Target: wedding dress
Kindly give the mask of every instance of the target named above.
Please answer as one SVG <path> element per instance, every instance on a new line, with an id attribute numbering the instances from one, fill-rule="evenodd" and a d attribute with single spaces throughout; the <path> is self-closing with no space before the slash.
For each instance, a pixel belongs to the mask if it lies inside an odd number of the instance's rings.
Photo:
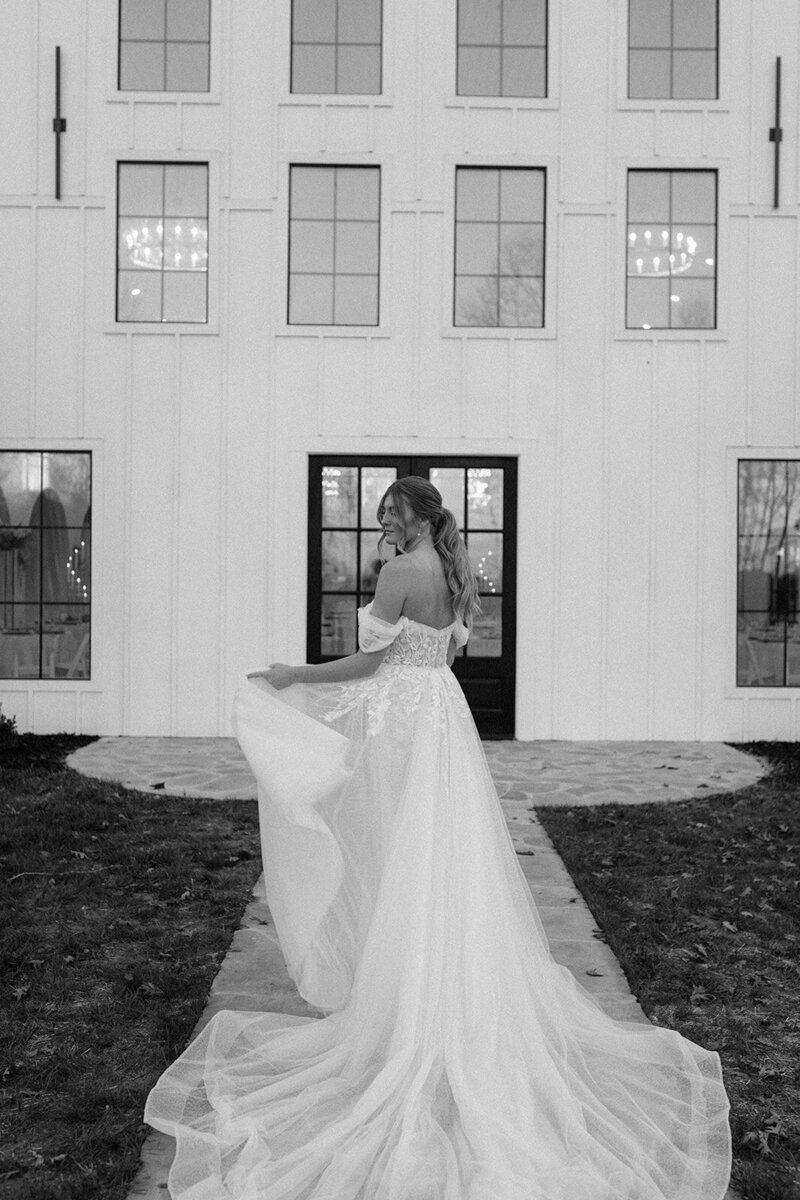
<path id="1" fill-rule="evenodd" d="M 728 1110 L 718 1057 L 668 1029 L 609 1019 L 567 970 L 552 960 L 539 916 L 516 858 L 471 714 L 446 658 L 451 635 L 462 645 L 468 636 L 460 622 L 439 630 L 402 617 L 394 626 L 375 618 L 368 607 L 358 612 L 362 650 L 390 649 L 374 675 L 348 684 L 295 685 L 278 693 L 262 681 L 245 683 L 235 703 L 236 733 L 258 780 L 267 897 L 290 972 L 302 996 L 327 1014 L 321 1018 L 220 1011 L 156 1085 L 147 1103 L 146 1121 L 177 1139 L 170 1194 L 192 1200 L 723 1200 L 731 1167 Z"/>

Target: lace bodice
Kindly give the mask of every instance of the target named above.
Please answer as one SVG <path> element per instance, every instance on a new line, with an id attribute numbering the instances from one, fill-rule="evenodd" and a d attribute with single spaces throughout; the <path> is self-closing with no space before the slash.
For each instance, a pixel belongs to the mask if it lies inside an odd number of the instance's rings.
<path id="1" fill-rule="evenodd" d="M 441 668 L 447 666 L 447 652 L 455 624 L 437 630 L 430 626 L 403 618 L 404 625 L 397 637 L 393 640 L 383 661 L 384 666 L 396 665 L 413 666 L 427 668 Z"/>

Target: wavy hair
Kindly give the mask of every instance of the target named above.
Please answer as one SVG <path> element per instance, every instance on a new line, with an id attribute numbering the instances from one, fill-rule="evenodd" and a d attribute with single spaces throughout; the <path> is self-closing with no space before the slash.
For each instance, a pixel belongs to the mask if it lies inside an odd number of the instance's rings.
<path id="1" fill-rule="evenodd" d="M 377 511 L 378 521 L 382 526 L 386 501 L 391 495 L 397 508 L 399 501 L 403 502 L 419 521 L 429 521 L 434 546 L 443 564 L 445 577 L 451 593 L 455 615 L 469 628 L 480 609 L 477 581 L 453 512 L 443 506 L 441 494 L 428 480 L 417 476 L 407 476 L 396 481 L 386 490 L 379 503 Z M 378 547 L 380 552 L 384 539 L 383 534 Z"/>

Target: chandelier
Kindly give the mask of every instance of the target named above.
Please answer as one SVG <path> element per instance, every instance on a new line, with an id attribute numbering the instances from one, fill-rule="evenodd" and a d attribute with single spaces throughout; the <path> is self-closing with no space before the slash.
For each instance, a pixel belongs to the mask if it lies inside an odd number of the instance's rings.
<path id="1" fill-rule="evenodd" d="M 131 266 L 140 269 L 195 271 L 206 271 L 208 258 L 208 230 L 202 225 L 190 220 L 186 222 L 148 222 L 138 226 L 130 226 L 123 232 L 123 239 Z"/>
<path id="2" fill-rule="evenodd" d="M 690 270 L 694 264 L 698 251 L 698 245 L 695 238 L 680 231 L 663 230 L 654 232 L 646 228 L 641 235 L 632 230 L 628 236 L 630 256 L 635 266 L 635 275 L 645 277 L 665 277 L 677 275 Z M 705 258 L 706 266 L 714 266 L 713 258 Z"/>

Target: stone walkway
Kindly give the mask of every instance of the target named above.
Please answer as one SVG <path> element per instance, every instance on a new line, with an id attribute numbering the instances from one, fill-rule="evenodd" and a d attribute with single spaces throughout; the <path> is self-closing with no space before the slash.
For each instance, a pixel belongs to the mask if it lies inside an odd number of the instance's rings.
<path id="1" fill-rule="evenodd" d="M 554 958 L 569 969 L 611 1017 L 647 1023 L 647 1019 L 630 991 L 626 978 L 533 810 L 534 805 L 621 803 L 680 800 L 745 787 L 757 781 L 766 771 L 755 759 L 724 745 L 707 743 L 642 743 L 490 742 L 484 745 L 522 870 L 535 898 Z M 138 790 L 230 800 L 254 797 L 255 783 L 233 739 L 106 738 L 78 749 L 67 762 L 85 775 L 115 780 Z M 209 996 L 198 1030 L 221 1008 L 317 1015 L 299 996 L 288 977 L 260 880 Z M 128 1200 L 167 1200 L 166 1180 L 173 1153 L 173 1140 L 153 1131 L 143 1145 L 141 1169 Z M 739 1200 L 731 1190 L 725 1200 Z"/>

